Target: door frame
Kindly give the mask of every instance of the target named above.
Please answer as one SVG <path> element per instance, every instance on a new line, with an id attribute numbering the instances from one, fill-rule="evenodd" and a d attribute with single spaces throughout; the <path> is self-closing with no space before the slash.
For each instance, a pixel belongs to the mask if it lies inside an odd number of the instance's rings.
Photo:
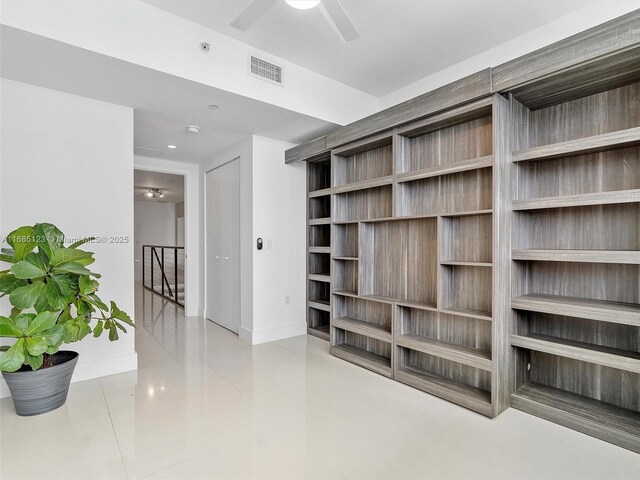
<path id="1" fill-rule="evenodd" d="M 200 216 L 200 178 L 198 165 L 168 160 L 163 160 L 147 157 L 135 156 L 132 172 L 136 170 L 182 175 L 184 179 L 184 197 L 185 251 L 185 291 L 184 312 L 185 316 L 195 316 L 202 315 L 203 311 L 202 291 L 201 287 L 202 283 L 201 279 L 203 275 L 200 254 L 201 223 Z"/>
<path id="2" fill-rule="evenodd" d="M 207 267 L 209 260 L 207 230 L 207 220 L 208 216 L 207 211 L 207 175 L 212 172 L 232 163 L 237 160 L 240 177 L 240 185 L 241 183 L 241 156 L 238 155 L 231 159 L 206 170 L 203 177 L 204 190 L 203 195 L 203 216 L 204 220 L 202 226 L 204 242 L 203 250 L 204 252 L 203 277 L 204 292 L 203 295 L 203 318 L 208 319 L 207 315 L 208 303 L 207 294 L 208 288 Z M 240 247 L 238 251 L 238 262 L 240 277 L 240 283 L 242 286 L 242 248 Z M 241 207 L 239 210 L 238 221 L 239 228 L 241 229 L 242 215 Z M 241 306 L 243 298 L 242 288 L 239 289 L 239 301 Z M 240 315 L 238 326 L 240 332 L 242 328 L 242 315 Z M 226 328 L 217 322 L 212 322 L 219 326 Z M 241 197 L 241 192 L 238 190 L 239 200 Z M 232 333 L 239 335 L 239 333 L 233 332 Z"/>

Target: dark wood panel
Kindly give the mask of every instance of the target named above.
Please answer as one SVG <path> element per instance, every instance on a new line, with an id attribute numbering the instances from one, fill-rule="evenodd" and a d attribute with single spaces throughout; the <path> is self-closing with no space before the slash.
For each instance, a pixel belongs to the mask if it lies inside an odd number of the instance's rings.
<path id="1" fill-rule="evenodd" d="M 489 68 L 399 104 L 343 127 L 339 128 L 327 135 L 327 148 L 333 148 L 402 124 L 407 123 L 467 102 L 489 95 L 491 91 L 491 76 L 490 69 Z"/>

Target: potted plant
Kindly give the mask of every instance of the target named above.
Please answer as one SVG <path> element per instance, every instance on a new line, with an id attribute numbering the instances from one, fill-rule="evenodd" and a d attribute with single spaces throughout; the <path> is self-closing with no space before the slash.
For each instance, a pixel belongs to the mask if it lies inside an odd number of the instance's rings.
<path id="1" fill-rule="evenodd" d="M 111 342 L 119 339 L 118 329 L 126 333 L 125 325 L 134 326 L 131 318 L 112 301 L 108 307 L 97 295 L 99 275 L 86 268 L 94 262 L 93 253 L 78 248 L 94 238 L 85 238 L 66 247 L 64 234 L 53 224 L 42 223 L 31 226 L 23 226 L 10 233 L 5 239 L 11 248 L 3 248 L 0 254 L 0 261 L 11 264 L 10 268 L 0 271 L 0 298 L 8 295 L 11 308 L 10 316 L 0 316 L 0 339 L 4 342 L 0 349 L 0 368 L 11 392 L 17 414 L 24 416 L 36 415 L 56 409 L 65 403 L 71 378 L 78 359 L 78 353 L 59 350 L 62 344 L 80 341 L 91 333 L 97 338 L 106 331 Z"/>

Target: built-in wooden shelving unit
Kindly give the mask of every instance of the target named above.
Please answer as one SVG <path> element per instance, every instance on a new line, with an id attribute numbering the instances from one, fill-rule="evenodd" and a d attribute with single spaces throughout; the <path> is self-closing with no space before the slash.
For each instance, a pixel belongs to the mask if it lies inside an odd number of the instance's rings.
<path id="1" fill-rule="evenodd" d="M 331 245 L 331 168 L 330 154 L 326 153 L 314 157 L 307 162 L 307 184 L 308 190 L 307 201 L 307 330 L 309 334 L 328 340 L 330 329 L 330 316 L 331 263 L 330 259 Z"/>
<path id="2" fill-rule="evenodd" d="M 491 417 L 511 406 L 640 453 L 640 111 L 639 10 L 504 64 L 484 70 L 360 120 L 286 152 L 286 161 L 308 160 L 308 333 L 329 339 L 332 355 Z"/>
<path id="3" fill-rule="evenodd" d="M 493 337 L 505 328 L 508 307 L 495 309 L 494 284 L 502 291 L 509 285 L 494 269 L 494 230 L 509 213 L 500 206 L 497 219 L 494 207 L 494 184 L 503 175 L 501 165 L 509 165 L 493 147 L 496 130 L 505 128 L 505 119 L 494 125 L 494 118 L 509 115 L 508 100 L 495 96 L 340 147 L 332 151 L 332 289 L 331 352 L 336 356 L 490 416 L 496 415 L 508 405 L 508 384 L 505 373 L 493 360 Z M 507 256 L 498 259 L 508 271 Z M 498 179 L 494 178 L 494 170 L 499 170 Z"/>
<path id="4" fill-rule="evenodd" d="M 510 340 L 516 351 L 516 383 L 511 402 L 515 407 L 636 451 L 640 453 L 640 145 L 640 110 L 636 101 L 640 96 L 640 83 L 629 84 L 556 104 L 552 99 L 547 106 L 538 102 L 534 111 L 513 97 L 514 161 L 514 193 L 513 280 L 511 305 L 514 309 L 514 325 Z"/>

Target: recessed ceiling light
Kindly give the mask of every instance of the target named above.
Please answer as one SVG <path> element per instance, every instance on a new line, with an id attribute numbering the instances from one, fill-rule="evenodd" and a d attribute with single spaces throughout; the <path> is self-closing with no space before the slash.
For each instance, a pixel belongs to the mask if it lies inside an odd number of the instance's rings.
<path id="1" fill-rule="evenodd" d="M 200 127 L 196 125 L 188 125 L 186 128 L 188 132 L 196 134 L 199 133 L 200 129 Z"/>
<path id="2" fill-rule="evenodd" d="M 177 147 L 176 145 L 170 144 L 166 146 L 170 149 L 176 149 Z"/>
<path id="3" fill-rule="evenodd" d="M 212 104 L 207 107 L 211 110 L 216 110 L 221 107 L 219 107 L 219 106 L 215 104 Z"/>
<path id="4" fill-rule="evenodd" d="M 316 7 L 320 2 L 320 0 L 286 0 L 287 4 L 294 8 L 302 10 L 310 9 Z"/>

